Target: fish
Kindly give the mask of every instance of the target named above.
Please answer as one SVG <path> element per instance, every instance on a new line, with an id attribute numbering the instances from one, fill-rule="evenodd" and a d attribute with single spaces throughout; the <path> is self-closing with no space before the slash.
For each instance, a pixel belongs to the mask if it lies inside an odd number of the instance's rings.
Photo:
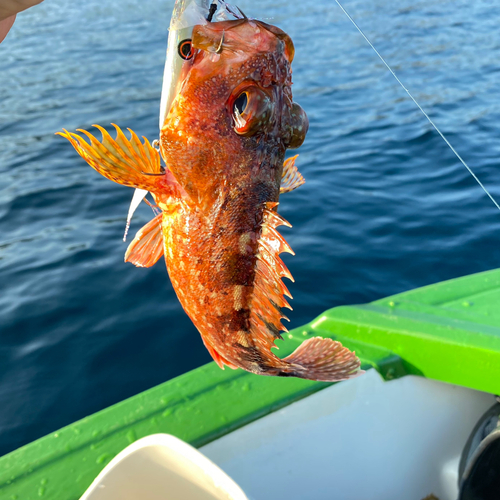
<path id="1" fill-rule="evenodd" d="M 140 267 L 150 267 L 164 256 L 171 282 L 181 305 L 200 333 L 205 346 L 219 367 L 239 368 L 255 374 L 332 382 L 348 379 L 361 374 L 359 358 L 339 342 L 329 338 L 313 337 L 306 340 L 289 356 L 280 359 L 272 350 L 285 331 L 283 308 L 291 308 L 286 298 L 292 297 L 282 278 L 294 279 L 278 254 L 294 252 L 276 228 L 290 225 L 278 212 L 280 194 L 292 191 L 305 182 L 296 165 L 296 156 L 285 159 L 286 150 L 300 147 L 309 127 L 306 113 L 293 99 L 291 65 L 295 51 L 291 38 L 279 28 L 228 9 L 235 19 L 195 17 L 197 24 L 182 27 L 182 36 L 175 35 L 177 55 L 184 60 L 175 66 L 176 75 L 168 84 L 168 98 L 161 101 L 159 146 L 155 148 L 145 136 L 142 142 L 131 129 L 129 139 L 115 123 L 116 138 L 100 125 L 95 125 L 102 135 L 101 140 L 85 129 L 59 132 L 91 167 L 112 181 L 137 189 L 139 193 L 151 193 L 159 213 L 138 232 L 126 251 L 125 261 Z"/>

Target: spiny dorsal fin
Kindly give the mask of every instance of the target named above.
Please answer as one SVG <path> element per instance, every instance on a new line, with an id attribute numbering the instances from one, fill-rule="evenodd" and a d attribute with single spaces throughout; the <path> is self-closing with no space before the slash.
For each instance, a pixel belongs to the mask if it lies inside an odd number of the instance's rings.
<path id="1" fill-rule="evenodd" d="M 295 164 L 295 161 L 298 155 L 287 159 L 284 163 L 283 167 L 283 171 L 280 189 L 280 194 L 292 191 L 305 183 L 305 180 L 298 170 Z"/>
<path id="2" fill-rule="evenodd" d="M 137 232 L 136 236 L 127 249 L 125 256 L 125 262 L 130 262 L 139 267 L 151 267 L 159 260 L 163 253 L 163 241 L 161 228 L 162 214 L 160 213 Z"/>
<path id="3" fill-rule="evenodd" d="M 275 347 L 274 341 L 281 336 L 280 332 L 288 331 L 281 322 L 282 319 L 288 319 L 281 311 L 282 306 L 292 309 L 284 296 L 292 297 L 281 278 L 286 277 L 293 281 L 293 277 L 279 256 L 281 252 L 293 253 L 292 249 L 275 228 L 280 225 L 291 225 L 274 210 L 278 203 L 274 202 L 268 202 L 263 213 L 262 231 L 259 241 L 254 289 L 251 307 L 252 314 L 250 319 L 255 343 L 266 350 Z"/>
<path id="4" fill-rule="evenodd" d="M 90 132 L 83 129 L 77 129 L 90 140 L 90 144 L 80 135 L 66 131 L 56 133 L 69 140 L 75 149 L 90 166 L 109 179 L 120 184 L 150 191 L 156 184 L 156 177 L 143 174 L 162 174 L 159 152 L 144 137 L 144 145 L 132 130 L 128 129 L 131 135 L 129 140 L 117 125 L 112 124 L 118 133 L 114 140 L 105 129 L 98 125 L 94 125 L 102 134 L 102 141 L 97 140 Z"/>

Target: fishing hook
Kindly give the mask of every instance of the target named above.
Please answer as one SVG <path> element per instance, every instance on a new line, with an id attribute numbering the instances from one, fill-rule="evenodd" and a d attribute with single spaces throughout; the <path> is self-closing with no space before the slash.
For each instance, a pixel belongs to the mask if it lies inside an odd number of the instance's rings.
<path id="1" fill-rule="evenodd" d="M 166 175 L 166 169 L 162 166 L 160 166 L 161 172 L 159 173 L 152 173 L 141 171 L 141 174 L 149 176 L 161 176 Z"/>
<path id="2" fill-rule="evenodd" d="M 224 30 L 222 33 L 222 37 L 220 41 L 219 45 L 215 52 L 218 54 L 220 54 L 222 51 L 224 40 L 225 34 Z"/>

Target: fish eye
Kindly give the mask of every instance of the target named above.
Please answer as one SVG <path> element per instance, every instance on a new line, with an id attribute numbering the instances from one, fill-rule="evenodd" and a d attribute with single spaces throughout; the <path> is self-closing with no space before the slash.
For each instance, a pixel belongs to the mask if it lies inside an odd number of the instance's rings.
<path id="1" fill-rule="evenodd" d="M 234 130 L 238 135 L 251 136 L 267 126 L 272 115 L 273 106 L 271 99 L 265 91 L 256 86 L 251 85 L 244 90 L 233 94 L 236 96 L 232 102 L 232 112 L 234 123 Z"/>
<path id="2" fill-rule="evenodd" d="M 303 143 L 309 127 L 309 123 L 308 118 L 305 112 L 299 104 L 293 103 L 291 110 L 290 116 L 291 120 L 290 125 L 290 133 L 291 131 L 289 142 L 287 146 L 288 148 L 293 149 L 298 148 Z"/>
<path id="3" fill-rule="evenodd" d="M 242 92 L 239 96 L 235 101 L 233 105 L 235 114 L 237 112 L 236 111 L 241 115 L 244 111 L 247 105 L 248 101 L 248 96 L 247 92 Z"/>
<path id="4" fill-rule="evenodd" d="M 192 58 L 194 53 L 191 39 L 185 39 L 180 42 L 178 46 L 178 53 L 181 58 L 185 60 L 188 60 Z"/>

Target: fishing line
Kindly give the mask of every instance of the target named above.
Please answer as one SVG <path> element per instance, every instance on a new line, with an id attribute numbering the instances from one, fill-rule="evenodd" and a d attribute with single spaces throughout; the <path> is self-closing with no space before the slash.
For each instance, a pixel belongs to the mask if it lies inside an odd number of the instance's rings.
<path id="1" fill-rule="evenodd" d="M 402 82 L 383 57 L 374 46 L 358 25 L 338 0 L 335 1 L 347 17 L 374 51 L 393 76 L 400 85 L 415 104 L 427 119 L 432 126 L 437 132 L 472 176 L 487 195 L 498 209 L 500 210 L 500 206 L 482 183 L 463 159 L 429 116 L 420 105 Z"/>

